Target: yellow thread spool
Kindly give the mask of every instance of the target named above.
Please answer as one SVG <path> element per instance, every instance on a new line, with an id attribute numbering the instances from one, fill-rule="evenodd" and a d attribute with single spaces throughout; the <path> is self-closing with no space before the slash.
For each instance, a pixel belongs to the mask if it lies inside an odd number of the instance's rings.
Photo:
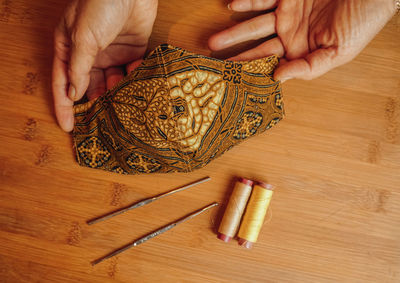
<path id="1" fill-rule="evenodd" d="M 229 242 L 236 234 L 244 211 L 252 190 L 253 181 L 242 178 L 239 178 L 235 185 L 235 186 L 231 195 L 223 217 L 218 230 L 218 238 L 225 242 Z"/>
<path id="2" fill-rule="evenodd" d="M 265 216 L 273 194 L 273 186 L 269 184 L 259 182 L 254 185 L 253 190 L 244 215 L 238 234 L 239 241 L 239 245 L 243 245 L 247 248 L 251 248 L 252 244 L 256 242 L 260 231 L 264 221 Z"/>

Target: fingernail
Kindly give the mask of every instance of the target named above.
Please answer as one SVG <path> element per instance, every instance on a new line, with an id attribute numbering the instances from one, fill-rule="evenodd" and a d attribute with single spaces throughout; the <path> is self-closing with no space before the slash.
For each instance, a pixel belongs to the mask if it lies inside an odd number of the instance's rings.
<path id="1" fill-rule="evenodd" d="M 232 11 L 231 4 L 230 2 L 227 6 L 227 7 L 230 11 L 231 9 Z"/>
<path id="2" fill-rule="evenodd" d="M 68 95 L 71 100 L 75 101 L 76 94 L 76 90 L 74 86 L 71 83 L 69 86 Z"/>

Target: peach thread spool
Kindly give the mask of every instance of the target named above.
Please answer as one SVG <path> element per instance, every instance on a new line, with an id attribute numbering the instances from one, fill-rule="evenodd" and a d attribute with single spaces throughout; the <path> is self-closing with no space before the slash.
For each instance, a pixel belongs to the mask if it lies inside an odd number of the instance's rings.
<path id="1" fill-rule="evenodd" d="M 246 208 L 240 228 L 238 234 L 239 245 L 249 248 L 256 242 L 260 231 L 273 194 L 273 186 L 262 182 L 256 182 L 254 185 L 251 196 Z"/>
<path id="2" fill-rule="evenodd" d="M 218 238 L 225 242 L 229 242 L 236 234 L 244 211 L 252 190 L 252 186 L 253 182 L 244 178 L 239 178 L 235 184 L 233 191 L 231 195 L 223 217 L 218 230 Z"/>

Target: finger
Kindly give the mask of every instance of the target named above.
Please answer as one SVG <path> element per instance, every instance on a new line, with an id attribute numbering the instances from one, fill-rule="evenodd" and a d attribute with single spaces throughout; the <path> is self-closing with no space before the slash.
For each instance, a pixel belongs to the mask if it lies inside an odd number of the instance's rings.
<path id="1" fill-rule="evenodd" d="M 72 131 L 74 124 L 73 101 L 66 96 L 67 90 L 67 65 L 58 58 L 54 58 L 53 65 L 52 84 L 53 94 L 55 109 L 57 120 L 60 126 L 64 131 L 68 132 Z"/>
<path id="2" fill-rule="evenodd" d="M 257 11 L 271 9 L 275 7 L 277 3 L 277 0 L 233 0 L 229 5 L 228 3 L 228 8 L 234 11 L 238 12 Z"/>
<path id="3" fill-rule="evenodd" d="M 211 50 L 216 51 L 226 48 L 245 41 L 258 39 L 276 33 L 275 28 L 275 13 L 267 13 L 269 14 L 261 15 L 236 25 L 230 28 L 213 35 L 209 38 L 208 44 Z"/>
<path id="4" fill-rule="evenodd" d="M 111 45 L 106 48 L 106 49 L 99 52 L 96 58 L 96 67 L 105 68 L 112 66 L 124 65 L 128 62 L 131 62 L 137 59 L 142 57 L 145 53 L 147 47 L 148 46 L 144 45 L 122 44 L 115 42 Z M 136 39 L 132 39 L 133 41 Z"/>
<path id="5" fill-rule="evenodd" d="M 319 49 L 315 51 L 303 58 L 292 60 L 282 64 L 277 68 L 274 74 L 274 80 L 280 80 L 283 82 L 287 80 L 295 78 L 307 80 L 311 80 L 324 74 L 330 70 L 338 66 L 339 64 L 345 62 L 339 62 L 337 58 L 337 51 L 335 47 L 324 49 Z"/>
<path id="6" fill-rule="evenodd" d="M 143 61 L 143 59 L 139 59 L 135 61 L 134 61 L 128 65 L 127 65 L 126 69 L 128 74 L 137 68 Z"/>
<path id="7" fill-rule="evenodd" d="M 122 68 L 120 67 L 112 67 L 107 69 L 106 69 L 105 73 L 106 81 L 106 86 L 107 90 L 113 88 L 119 81 L 123 79 L 124 75 L 124 72 Z"/>
<path id="8" fill-rule="evenodd" d="M 94 63 L 98 50 L 95 39 L 90 37 L 87 39 L 88 35 L 83 36 L 83 35 L 78 34 L 82 31 L 76 31 L 72 37 L 72 45 L 70 58 L 70 62 L 68 71 L 69 79 L 70 84 L 69 85 L 68 95 L 72 100 L 76 101 L 82 98 L 88 87 L 90 80 L 90 72 Z"/>
<path id="9" fill-rule="evenodd" d="M 67 67 L 69 47 L 69 43 L 66 37 L 64 31 L 62 23 L 60 26 L 56 28 L 54 36 L 54 52 L 52 76 L 52 89 L 55 108 L 56 117 L 58 122 L 60 126 L 64 131 L 68 132 L 72 131 L 74 125 L 73 102 L 67 95 L 68 85 L 68 74 Z"/>
<path id="10" fill-rule="evenodd" d="M 86 94 L 89 100 L 92 100 L 102 95 L 103 95 L 106 90 L 106 86 L 105 77 L 104 71 L 101 69 L 93 69 L 90 73 L 90 82 L 87 89 Z"/>
<path id="11" fill-rule="evenodd" d="M 233 57 L 229 58 L 229 60 L 238 61 L 244 61 L 257 59 L 262 58 L 273 55 L 277 55 L 281 58 L 284 54 L 284 48 L 279 38 L 277 37 L 276 37 L 261 44 L 254 48 L 241 53 Z"/>
<path id="12" fill-rule="evenodd" d="M 283 58 L 280 58 L 279 62 L 278 67 L 287 63 L 288 62 L 287 59 Z"/>

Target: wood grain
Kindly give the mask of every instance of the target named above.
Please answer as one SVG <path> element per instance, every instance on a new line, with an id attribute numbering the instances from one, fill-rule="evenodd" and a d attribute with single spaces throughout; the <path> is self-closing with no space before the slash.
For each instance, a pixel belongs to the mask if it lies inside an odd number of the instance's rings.
<path id="1" fill-rule="evenodd" d="M 203 169 L 187 174 L 125 176 L 77 166 L 73 155 L 71 136 L 62 132 L 55 122 L 51 93 L 52 31 L 67 1 L 43 0 L 2 0 L 0 6 L 0 274 L 2 282 L 224 282 L 400 282 L 400 270 L 400 17 L 394 18 L 355 60 L 313 81 L 290 81 L 283 86 L 287 117 L 274 129 L 236 147 Z M 210 35 L 248 16 L 230 13 L 225 7 L 224 1 L 170 1 L 162 0 L 149 48 L 167 42 L 208 56 L 207 40 Z M 275 185 L 276 189 L 271 205 L 272 219 L 264 226 L 258 241 L 252 250 L 242 249 L 234 240 L 228 245 L 216 239 L 215 232 L 236 175 L 266 181 Z M 161 236 L 94 267 L 90 266 L 90 261 L 213 201 L 222 202 L 222 206 L 175 228 Z M 211 181 L 97 225 L 86 226 L 86 220 L 131 203 L 193 181 L 208 175 L 212 177 Z M 210 55 L 221 57 L 228 56 L 242 48 L 257 43 L 251 42 L 238 48 Z"/>

